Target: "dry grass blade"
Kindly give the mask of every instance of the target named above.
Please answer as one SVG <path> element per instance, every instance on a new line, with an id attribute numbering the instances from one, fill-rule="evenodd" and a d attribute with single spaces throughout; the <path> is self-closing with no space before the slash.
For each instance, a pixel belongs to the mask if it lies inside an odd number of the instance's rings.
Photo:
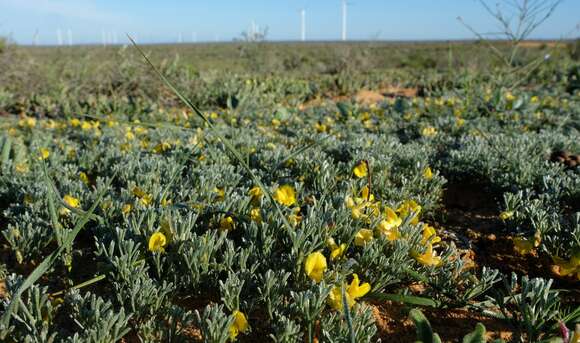
<path id="1" fill-rule="evenodd" d="M 5 327 L 9 327 L 10 320 L 20 301 L 22 294 L 29 288 L 47 272 L 49 271 L 65 249 L 69 249 L 78 234 L 90 220 L 94 211 L 100 203 L 108 188 L 108 185 L 99 193 L 97 198 L 89 210 L 85 212 L 83 216 L 79 219 L 70 234 L 66 236 L 61 245 L 38 265 L 34 270 L 24 281 L 20 286 L 14 295 L 12 295 L 9 305 L 2 317 L 0 324 Z M 46 185 L 50 193 L 52 189 L 52 185 Z"/>
<path id="2" fill-rule="evenodd" d="M 252 170 L 237 149 L 223 136 L 215 129 L 213 123 L 188 99 L 168 80 L 150 60 L 133 39 L 129 35 L 128 37 L 133 45 L 142 56 L 151 68 L 161 79 L 168 88 L 190 109 L 207 124 L 211 130 L 211 134 L 218 138 L 223 143 L 226 148 L 234 157 L 246 171 L 262 191 L 274 205 L 287 230 L 291 231 L 293 230 L 292 226 L 288 221 L 282 210 L 278 204 L 274 199 L 272 194 L 268 188 L 263 183 L 260 179 Z"/>

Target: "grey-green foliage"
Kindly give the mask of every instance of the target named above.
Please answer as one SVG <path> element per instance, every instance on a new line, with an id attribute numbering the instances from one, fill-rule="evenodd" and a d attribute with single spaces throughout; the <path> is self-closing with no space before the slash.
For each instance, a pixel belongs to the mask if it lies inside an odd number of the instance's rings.
<path id="1" fill-rule="evenodd" d="M 130 330 L 128 323 L 131 317 L 130 315 L 126 315 L 124 309 L 117 310 L 113 307 L 112 303 L 88 292 L 82 295 L 76 289 L 67 294 L 65 302 L 70 309 L 69 318 L 71 324 L 69 328 L 76 327 L 77 331 L 72 337 L 69 337 L 67 341 L 73 343 L 104 343 L 117 341 L 124 337 Z"/>
<path id="2" fill-rule="evenodd" d="M 258 288 L 257 290 L 260 296 L 260 301 L 266 306 L 266 310 L 270 319 L 272 320 L 274 316 L 274 309 L 278 308 L 283 302 L 287 293 L 285 285 L 286 285 L 291 274 L 283 270 L 276 272 L 272 270 L 267 270 L 266 272 L 258 276 Z"/>
<path id="3" fill-rule="evenodd" d="M 301 318 L 303 326 L 308 328 L 308 340 L 312 341 L 314 333 L 315 322 L 321 319 L 321 314 L 325 308 L 327 298 L 331 290 L 331 286 L 327 285 L 322 281 L 319 285 L 315 284 L 305 291 L 299 292 L 291 291 L 292 305 L 293 311 L 298 314 L 298 318 Z"/>
<path id="4" fill-rule="evenodd" d="M 197 324 L 201 330 L 204 342 L 213 343 L 224 343 L 228 341 L 229 337 L 229 327 L 234 323 L 234 318 L 225 314 L 223 311 L 223 305 L 207 305 L 201 314 L 197 310 L 195 311 L 196 321 Z"/>
<path id="5" fill-rule="evenodd" d="M 371 307 L 367 305 L 361 305 L 355 307 L 351 312 L 352 327 L 354 334 L 355 342 L 375 342 L 377 330 L 375 323 L 375 319 Z M 342 312 L 333 312 L 329 315 L 324 317 L 321 322 L 323 341 L 335 343 L 352 343 L 349 328 Z"/>
<path id="6" fill-rule="evenodd" d="M 522 276 L 518 283 L 518 276 L 513 272 L 510 278 L 505 277 L 503 281 L 504 287 L 496 291 L 493 296 L 493 300 L 497 306 L 501 309 L 505 317 L 509 319 L 514 326 L 531 341 L 536 341 L 545 330 L 552 325 L 559 314 L 561 305 L 559 295 L 559 291 L 551 288 L 553 281 L 540 278 L 533 278 L 531 279 L 526 276 Z"/>
<path id="7" fill-rule="evenodd" d="M 274 326 L 274 333 L 269 335 L 273 342 L 278 343 L 290 343 L 295 342 L 300 339 L 301 335 L 301 328 L 299 324 L 285 316 L 279 315 L 276 319 Z"/>
<path id="8" fill-rule="evenodd" d="M 14 319 L 8 328 L 1 328 L 0 333 L 5 339 L 11 339 L 15 341 L 29 343 L 49 343 L 56 342 L 58 337 L 58 333 L 52 325 L 55 319 L 56 311 L 56 306 L 52 304 L 48 294 L 48 288 L 33 285 L 24 292 L 20 299 L 21 303 L 16 308 L 12 316 Z M 23 282 L 23 278 L 14 274 L 10 274 L 6 281 L 6 285 L 8 294 L 15 294 L 17 290 Z M 9 301 L 4 300 L 2 306 L 4 312 L 8 307 Z"/>
<path id="9" fill-rule="evenodd" d="M 415 324 L 417 336 L 417 343 L 441 343 L 442 341 L 440 337 L 437 333 L 434 333 L 430 323 L 423 313 L 417 309 L 412 309 L 409 314 L 410 317 Z M 486 330 L 483 324 L 478 323 L 473 331 L 465 336 L 462 341 L 464 343 L 484 343 L 488 340 L 485 338 Z M 500 342 L 499 340 L 494 342 Z"/>

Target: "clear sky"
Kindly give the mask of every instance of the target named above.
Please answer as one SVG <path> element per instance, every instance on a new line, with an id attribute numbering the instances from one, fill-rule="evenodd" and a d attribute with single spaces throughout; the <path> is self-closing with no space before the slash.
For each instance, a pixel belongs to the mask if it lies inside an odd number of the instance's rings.
<path id="1" fill-rule="evenodd" d="M 73 43 L 99 43 L 104 39 L 121 43 L 126 41 L 125 33 L 129 33 L 142 43 L 157 42 L 178 42 L 180 35 L 183 42 L 198 41 L 230 41 L 249 28 L 252 21 L 261 27 L 269 27 L 268 40 L 298 40 L 300 36 L 300 8 L 306 8 L 307 40 L 339 40 L 341 32 L 341 0 L 118 0 L 0 0 L 0 35 L 9 36 L 19 44 L 31 44 L 36 36 L 40 44 L 57 44 L 59 31 L 63 43 L 68 42 L 69 32 Z M 384 40 L 436 40 L 473 38 L 472 34 L 457 21 L 457 16 L 462 16 L 464 20 L 481 32 L 489 32 L 498 29 L 476 0 L 350 0 L 348 10 L 348 38 L 355 40 L 379 39 Z M 571 32 L 580 22 L 580 0 L 564 0 L 551 18 L 536 31 L 533 38 L 558 38 Z M 579 37 L 577 29 L 572 37 Z M 489 0 L 492 5 L 497 0 Z"/>

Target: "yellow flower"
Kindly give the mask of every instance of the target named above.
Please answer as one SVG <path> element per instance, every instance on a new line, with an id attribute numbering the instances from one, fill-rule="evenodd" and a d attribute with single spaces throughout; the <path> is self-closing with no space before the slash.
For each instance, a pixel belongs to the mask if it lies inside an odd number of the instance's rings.
<path id="1" fill-rule="evenodd" d="M 292 186 L 288 185 L 285 185 L 278 187 L 275 191 L 273 195 L 274 200 L 283 205 L 288 206 L 292 206 L 295 202 L 296 204 L 296 194 L 295 190 Z"/>
<path id="2" fill-rule="evenodd" d="M 63 199 L 64 202 L 69 206 L 73 208 L 78 208 L 80 205 L 80 200 L 76 198 L 69 195 L 65 195 Z"/>
<path id="3" fill-rule="evenodd" d="M 79 208 L 80 206 L 80 200 L 74 197 L 69 195 L 65 195 L 63 198 L 64 203 L 70 207 L 75 208 Z M 70 213 L 69 209 L 65 207 L 62 207 L 59 212 L 62 215 L 66 215 Z"/>
<path id="4" fill-rule="evenodd" d="M 389 241 L 393 241 L 400 238 L 400 233 L 397 228 L 402 224 L 402 220 L 390 207 L 386 207 L 386 219 L 381 220 L 378 225 L 377 230 L 382 234 L 386 236 Z"/>
<path id="5" fill-rule="evenodd" d="M 141 189 L 138 187 L 134 187 L 132 191 L 134 195 L 138 198 L 140 203 L 145 206 L 147 206 L 151 204 L 153 199 L 152 195 L 145 192 Z"/>
<path id="6" fill-rule="evenodd" d="M 368 229 L 361 229 L 356 233 L 354 241 L 354 244 L 359 247 L 364 246 L 368 243 L 373 240 L 373 231 Z"/>
<path id="7" fill-rule="evenodd" d="M 130 131 L 129 132 L 130 128 L 129 128 L 127 132 L 126 131 L 125 136 L 126 140 L 131 140 L 135 139 L 135 135 Z"/>
<path id="8" fill-rule="evenodd" d="M 28 205 L 33 203 L 34 201 L 33 197 L 29 194 L 25 194 L 24 199 L 23 197 L 24 204 Z"/>
<path id="9" fill-rule="evenodd" d="M 89 183 L 89 179 L 86 173 L 81 171 L 79 174 L 79 179 L 86 185 L 90 184 Z"/>
<path id="10" fill-rule="evenodd" d="M 422 254 L 418 254 L 416 253 L 412 254 L 416 261 L 420 263 L 421 264 L 428 266 L 433 266 L 437 267 L 441 265 L 442 261 L 440 256 L 437 256 L 437 254 L 433 249 L 432 245 L 428 243 L 427 247 L 426 252 Z"/>
<path id="11" fill-rule="evenodd" d="M 121 211 L 122 211 L 123 214 L 126 215 L 130 213 L 133 207 L 131 204 L 127 203 L 128 204 L 124 204 Z"/>
<path id="12" fill-rule="evenodd" d="M 18 123 L 19 126 L 25 128 L 32 128 L 36 126 L 36 119 L 31 117 L 25 117 L 21 119 L 20 119 Z"/>
<path id="13" fill-rule="evenodd" d="M 441 239 L 437 234 L 435 228 L 427 224 L 424 224 L 422 234 L 422 244 L 427 244 L 427 243 L 431 244 L 435 244 L 441 241 Z"/>
<path id="14" fill-rule="evenodd" d="M 423 171 L 423 177 L 427 180 L 432 180 L 433 176 L 433 173 L 430 167 L 426 167 Z"/>
<path id="15" fill-rule="evenodd" d="M 291 213 L 288 217 L 288 221 L 294 226 L 296 226 L 301 223 L 303 218 L 300 214 L 300 207 L 295 207 L 292 211 L 292 215 Z"/>
<path id="16" fill-rule="evenodd" d="M 314 281 L 318 283 L 323 279 L 323 274 L 327 267 L 327 262 L 325 256 L 320 252 L 314 252 L 309 255 L 306 259 L 305 264 L 305 271 L 308 277 L 309 277 Z"/>
<path id="17" fill-rule="evenodd" d="M 360 196 L 352 198 L 350 196 L 345 199 L 345 204 L 352 212 L 352 217 L 355 219 L 368 219 L 368 216 L 371 215 L 376 217 L 380 215 L 380 203 L 374 201 L 374 196 L 369 192 L 369 188 L 366 186 L 360 191 Z M 371 211 L 367 211 L 368 208 Z"/>
<path id="18" fill-rule="evenodd" d="M 420 205 L 419 205 L 413 200 L 406 200 L 401 204 L 397 210 L 397 212 L 402 218 L 406 219 L 408 216 L 413 215 L 413 216 L 410 222 L 411 224 L 415 225 L 418 223 L 419 219 L 419 215 L 422 209 Z"/>
<path id="19" fill-rule="evenodd" d="M 134 132 L 139 135 L 143 135 L 143 134 L 147 133 L 148 130 L 145 128 L 141 126 L 138 126 L 134 128 Z"/>
<path id="20" fill-rule="evenodd" d="M 252 221 L 256 222 L 257 224 L 261 224 L 263 219 L 261 213 L 260 208 L 253 208 L 250 212 L 250 216 Z"/>
<path id="21" fill-rule="evenodd" d="M 241 312 L 237 310 L 233 312 L 232 316 L 234 317 L 234 321 L 230 327 L 229 330 L 229 334 L 230 340 L 234 341 L 241 331 L 241 333 L 243 333 L 248 330 L 249 325 L 245 315 Z"/>
<path id="22" fill-rule="evenodd" d="M 81 125 L 81 124 L 80 120 L 76 118 L 73 118 L 69 120 L 69 125 L 72 127 L 77 127 Z"/>
<path id="23" fill-rule="evenodd" d="M 336 244 L 336 243 L 332 237 L 331 237 L 327 239 L 326 244 L 328 248 L 331 252 L 330 259 L 331 257 L 331 261 L 334 261 L 341 258 L 343 255 L 347 247 L 345 243 L 340 244 L 340 245 Z"/>
<path id="24" fill-rule="evenodd" d="M 314 125 L 314 129 L 315 128 L 317 132 L 322 133 L 327 132 L 328 128 L 327 125 L 324 124 L 320 122 L 316 122 Z"/>
<path id="25" fill-rule="evenodd" d="M 504 211 L 500 213 L 499 218 L 503 221 L 505 221 L 512 218 L 514 214 L 514 212 L 512 211 Z"/>
<path id="26" fill-rule="evenodd" d="M 165 152 L 171 148 L 171 144 L 167 142 L 162 142 L 158 144 L 153 148 L 153 152 L 157 154 L 161 154 L 161 153 Z"/>
<path id="27" fill-rule="evenodd" d="M 513 239 L 514 246 L 514 250 L 521 255 L 526 255 L 531 253 L 534 249 L 534 242 L 527 238 L 523 237 L 517 237 Z"/>
<path id="28" fill-rule="evenodd" d="M 234 229 L 235 228 L 235 224 L 234 219 L 230 216 L 228 216 L 221 219 L 219 225 L 220 230 L 225 231 L 230 231 Z"/>
<path id="29" fill-rule="evenodd" d="M 367 162 L 363 160 L 364 161 L 360 161 L 354 168 L 353 171 L 354 175 L 358 178 L 363 178 L 367 176 L 368 174 L 368 169 Z"/>
<path id="30" fill-rule="evenodd" d="M 516 98 L 511 92 L 506 92 L 505 95 L 505 99 L 509 102 L 513 102 Z"/>
<path id="31" fill-rule="evenodd" d="M 357 299 L 362 297 L 370 291 L 371 287 L 369 283 L 364 283 L 360 286 L 360 281 L 357 274 L 353 274 L 353 279 L 350 285 L 347 286 L 345 290 L 346 301 L 349 308 L 351 308 L 355 304 Z M 340 286 L 336 286 L 331 290 L 328 301 L 331 307 L 340 312 L 343 308 L 342 294 L 342 290 Z"/>
<path id="32" fill-rule="evenodd" d="M 530 100 L 530 102 L 534 104 L 539 103 L 539 97 L 537 96 L 532 96 Z"/>
<path id="33" fill-rule="evenodd" d="M 569 342 L 572 343 L 580 343 L 580 324 L 576 324 L 576 326 L 572 336 Z"/>
<path id="34" fill-rule="evenodd" d="M 44 160 L 48 159 L 50 155 L 50 151 L 46 148 L 42 148 L 41 147 L 40 152 L 39 160 Z"/>
<path id="35" fill-rule="evenodd" d="M 260 201 L 263 196 L 263 193 L 260 187 L 259 186 L 255 186 L 249 190 L 249 196 L 250 194 L 252 204 L 256 205 L 259 204 Z"/>
<path id="36" fill-rule="evenodd" d="M 580 251 L 574 253 L 568 261 L 565 260 L 556 256 L 552 257 L 555 264 L 559 267 L 557 271 L 558 275 L 563 277 L 568 276 L 574 277 L 574 275 L 579 282 L 580 280 Z"/>
<path id="37" fill-rule="evenodd" d="M 84 130 L 89 130 L 93 128 L 93 127 L 90 122 L 86 121 L 82 121 L 81 125 L 81 129 Z"/>
<path id="38" fill-rule="evenodd" d="M 150 238 L 148 243 L 148 247 L 149 251 L 154 252 L 164 252 L 164 249 L 167 244 L 167 240 L 165 235 L 161 232 L 157 232 L 153 233 Z"/>
<path id="39" fill-rule="evenodd" d="M 213 192 L 217 195 L 216 200 L 219 201 L 223 201 L 225 198 L 225 189 L 223 188 L 214 187 Z"/>
<path id="40" fill-rule="evenodd" d="M 433 127 L 429 126 L 424 128 L 423 128 L 421 132 L 422 136 L 427 137 L 432 137 L 436 135 L 437 133 L 437 129 Z"/>

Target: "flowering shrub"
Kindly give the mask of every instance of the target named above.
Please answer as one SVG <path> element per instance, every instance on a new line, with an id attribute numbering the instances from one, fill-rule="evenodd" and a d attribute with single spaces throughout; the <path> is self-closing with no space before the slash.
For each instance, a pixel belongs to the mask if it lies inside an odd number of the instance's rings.
<path id="1" fill-rule="evenodd" d="M 377 341 L 376 308 L 383 299 L 442 310 L 460 308 L 500 318 L 521 337 L 533 340 L 554 336 L 558 320 L 571 329 L 580 317 L 576 306 L 551 287 L 550 275 L 564 286 L 580 281 L 580 218 L 578 208 L 580 178 L 578 171 L 546 159 L 554 149 L 580 150 L 576 126 L 564 127 L 557 122 L 566 114 L 576 121 L 580 107 L 577 95 L 551 94 L 516 89 L 508 93 L 482 89 L 450 89 L 424 97 L 392 99 L 370 107 L 348 102 L 301 109 L 291 105 L 269 113 L 256 99 L 253 107 L 225 109 L 200 114 L 200 118 L 161 108 L 141 113 L 118 113 L 108 116 L 41 119 L 30 116 L 2 119 L 0 138 L 0 184 L 3 279 L 7 289 L 1 307 L 0 338 L 15 341 L 114 341 L 135 336 L 144 341 L 257 341 L 269 337 L 275 342 L 316 341 Z M 513 276 L 468 260 L 469 254 L 480 254 L 465 237 L 469 228 L 445 228 L 452 210 L 445 200 L 446 187 L 476 183 L 480 194 L 492 196 L 496 235 L 510 247 L 510 255 L 548 260 L 554 271 L 539 278 Z M 237 95 L 252 94 L 243 87 Z M 245 87 L 258 87 L 252 80 Z"/>

